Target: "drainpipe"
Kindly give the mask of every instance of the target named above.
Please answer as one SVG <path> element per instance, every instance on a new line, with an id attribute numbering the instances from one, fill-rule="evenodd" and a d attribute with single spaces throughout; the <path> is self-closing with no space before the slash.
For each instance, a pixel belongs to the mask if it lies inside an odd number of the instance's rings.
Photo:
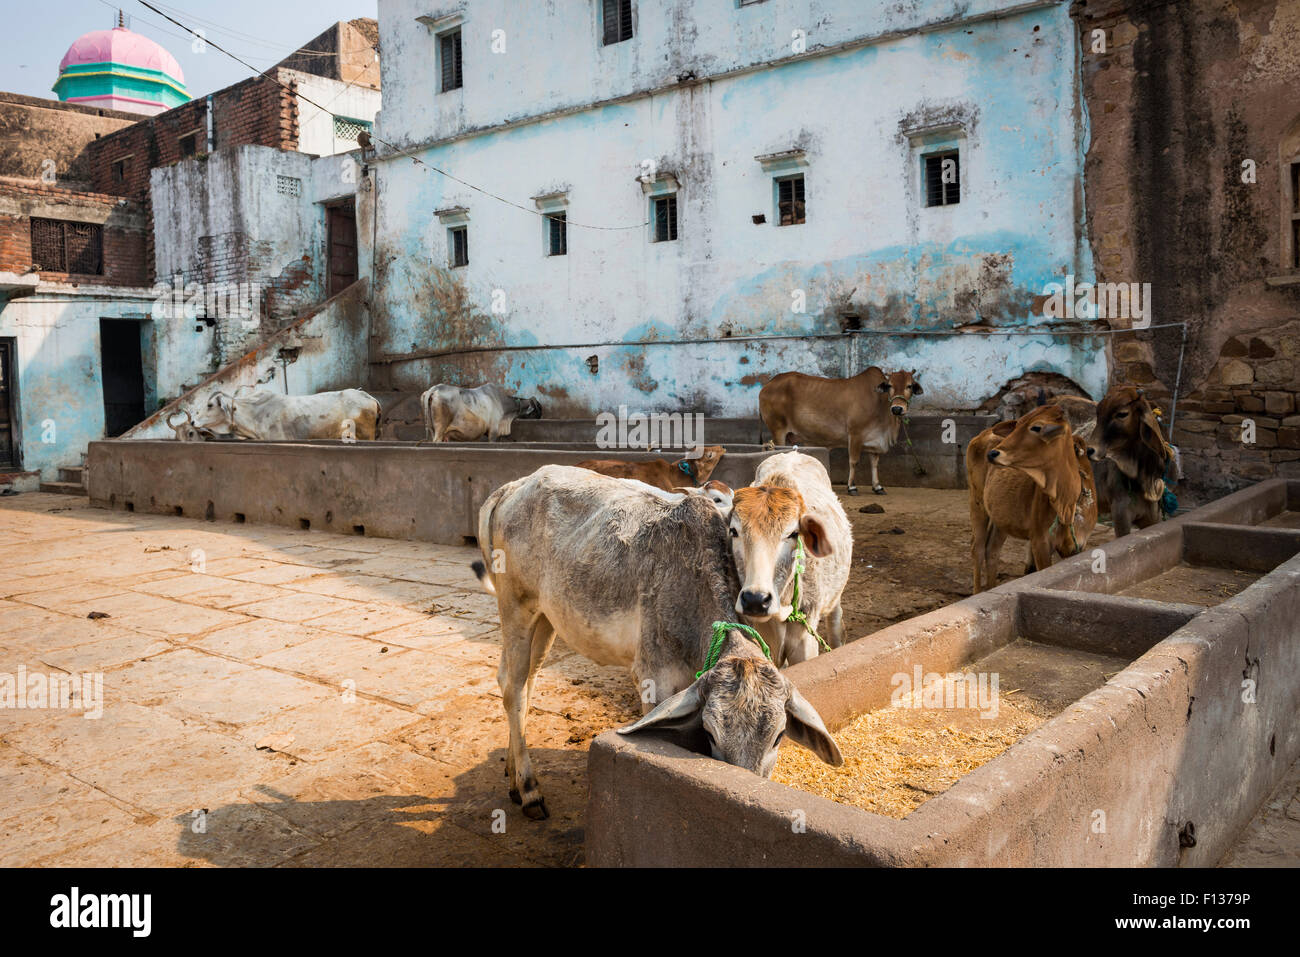
<path id="1" fill-rule="evenodd" d="M 215 134 L 213 110 L 214 96 L 210 93 L 206 98 L 206 151 L 211 154 L 215 149 Z"/>

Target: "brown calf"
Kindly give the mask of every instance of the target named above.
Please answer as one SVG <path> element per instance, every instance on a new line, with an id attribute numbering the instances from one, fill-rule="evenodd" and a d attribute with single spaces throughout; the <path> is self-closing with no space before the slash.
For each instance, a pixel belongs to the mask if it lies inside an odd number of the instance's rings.
<path id="1" fill-rule="evenodd" d="M 856 494 L 856 468 L 863 449 L 870 454 L 873 492 L 886 494 L 878 479 L 878 457 L 890 449 L 897 439 L 902 419 L 907 413 L 911 399 L 923 393 L 916 371 L 886 373 L 874 365 L 856 376 L 846 379 L 834 379 L 789 372 L 776 375 L 764 385 L 759 396 L 760 414 L 776 445 L 806 445 L 848 449 L 849 467 L 847 494 Z"/>
<path id="2" fill-rule="evenodd" d="M 1098 508 L 1095 486 L 1084 443 L 1073 436 L 1065 411 L 1056 405 L 1042 405 L 1015 422 L 1003 422 L 973 438 L 966 452 L 972 529 L 973 593 L 994 586 L 1002 544 L 1008 536 L 1029 541 L 1030 563 L 1025 572 L 1049 568 L 1055 553 L 1067 558 L 1081 551 L 1096 523 Z"/>
<path id="3" fill-rule="evenodd" d="M 588 460 L 578 463 L 578 467 L 616 478 L 634 479 L 669 492 L 690 482 L 697 486 L 705 485 L 726 450 L 721 446 L 705 446 L 698 459 L 683 458 L 673 462 L 661 459 L 637 462 L 618 460 Z"/>
<path id="4" fill-rule="evenodd" d="M 1129 385 L 1113 387 L 1097 406 L 1097 427 L 1090 441 L 1089 455 L 1097 464 L 1099 489 L 1103 505 L 1108 504 L 1117 537 L 1128 534 L 1134 527 L 1143 529 L 1161 520 L 1167 480 L 1177 479 L 1177 471 L 1171 450 L 1165 442 L 1156 412 L 1142 389 Z"/>

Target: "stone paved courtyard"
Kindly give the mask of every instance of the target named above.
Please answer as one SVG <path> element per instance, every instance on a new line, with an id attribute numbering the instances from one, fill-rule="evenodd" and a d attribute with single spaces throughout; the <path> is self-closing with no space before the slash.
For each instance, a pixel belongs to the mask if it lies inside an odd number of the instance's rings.
<path id="1" fill-rule="evenodd" d="M 103 717 L 89 720 L 80 710 L 0 708 L 0 866 L 134 866 L 575 865 L 583 862 L 587 744 L 594 735 L 630 719 L 638 710 L 625 670 L 596 666 L 557 643 L 536 684 L 527 731 L 552 818 L 530 823 L 507 801 L 504 774 L 506 728 L 495 680 L 498 646 L 495 599 L 481 593 L 468 567 L 475 549 L 91 509 L 82 497 L 29 494 L 0 500 L 0 675 L 103 673 Z M 1300 772 L 1294 767 L 1227 857 L 1231 864 L 1300 865 Z"/>
<path id="2" fill-rule="evenodd" d="M 587 741 L 637 712 L 626 671 L 595 666 L 557 644 L 536 685 L 528 736 L 553 816 L 544 823 L 528 822 L 507 799 L 504 775 L 506 728 L 495 679 L 498 648 L 495 599 L 480 592 L 469 568 L 475 549 L 104 511 L 73 497 L 29 494 L 0 501 L 0 673 L 103 672 L 103 716 L 88 720 L 79 710 L 0 710 L 0 865 L 570 865 L 582 862 Z"/>

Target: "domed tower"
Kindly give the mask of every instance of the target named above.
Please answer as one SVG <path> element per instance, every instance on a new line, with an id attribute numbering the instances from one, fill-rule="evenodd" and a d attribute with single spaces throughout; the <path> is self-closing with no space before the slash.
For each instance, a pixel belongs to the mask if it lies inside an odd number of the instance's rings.
<path id="1" fill-rule="evenodd" d="M 59 65 L 59 76 L 52 88 L 61 101 L 149 115 L 158 114 L 189 101 L 180 64 L 168 51 L 152 40 L 125 28 L 119 14 L 119 25 L 111 30 L 92 31 L 78 38 L 69 48 Z"/>

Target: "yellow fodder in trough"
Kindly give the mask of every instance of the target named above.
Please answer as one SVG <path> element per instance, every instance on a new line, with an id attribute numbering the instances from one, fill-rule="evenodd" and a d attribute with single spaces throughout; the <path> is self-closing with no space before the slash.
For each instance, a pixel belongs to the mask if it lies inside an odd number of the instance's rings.
<path id="1" fill-rule="evenodd" d="M 783 744 L 773 780 L 828 799 L 890 817 L 903 818 L 928 799 L 948 789 L 962 777 L 996 757 L 1050 717 L 1050 711 L 1024 693 L 1003 692 L 993 712 L 972 707 L 916 707 L 913 695 L 903 695 L 895 705 L 864 714 L 834 734 L 846 762 L 839 768 L 830 767 L 804 748 L 788 742 Z M 951 675 L 943 680 L 962 679 L 967 675 Z"/>

